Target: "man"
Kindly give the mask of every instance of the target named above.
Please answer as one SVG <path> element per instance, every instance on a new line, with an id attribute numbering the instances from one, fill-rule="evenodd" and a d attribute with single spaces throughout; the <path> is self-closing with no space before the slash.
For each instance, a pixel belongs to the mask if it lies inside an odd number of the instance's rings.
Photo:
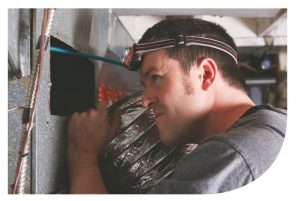
<path id="1" fill-rule="evenodd" d="M 148 29 L 139 42 L 132 50 L 131 57 L 127 58 L 126 62 L 133 65 L 134 59 L 141 64 L 140 72 L 141 80 L 146 89 L 143 99 L 143 106 L 153 108 L 156 124 L 159 130 L 161 141 L 167 145 L 190 143 L 195 143 L 199 144 L 198 148 L 178 162 L 174 173 L 171 178 L 165 179 L 152 189 L 150 193 L 217 193 L 227 191 L 241 187 L 254 180 L 269 168 L 279 152 L 284 139 L 286 124 L 286 111 L 269 106 L 255 106 L 251 99 L 247 96 L 245 82 L 237 65 L 236 47 L 232 39 L 223 28 L 213 23 L 197 19 L 169 19 L 161 22 Z M 112 123 L 108 122 L 105 108 L 99 104 L 97 110 L 90 110 L 81 114 L 75 113 L 71 118 L 68 130 L 69 143 L 68 152 L 70 175 L 70 193 L 107 193 L 105 186 L 102 180 L 101 173 L 97 165 L 97 156 L 113 137 L 118 124 L 118 118 L 113 118 Z"/>

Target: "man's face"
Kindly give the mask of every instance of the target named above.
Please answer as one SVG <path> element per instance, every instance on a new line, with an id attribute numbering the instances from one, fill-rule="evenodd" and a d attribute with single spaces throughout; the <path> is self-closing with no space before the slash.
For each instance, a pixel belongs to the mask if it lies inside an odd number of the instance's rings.
<path id="1" fill-rule="evenodd" d="M 159 51 L 149 52 L 144 57 L 141 72 L 141 81 L 146 88 L 143 100 L 143 106 L 153 108 L 156 124 L 159 130 L 162 142 L 167 145 L 181 144 L 196 140 L 195 132 L 199 134 L 200 131 L 195 131 L 195 129 L 199 128 L 199 117 L 201 117 L 201 107 L 203 107 L 203 93 L 201 89 L 201 80 L 193 68 L 189 74 L 183 72 L 178 61 L 170 58 L 166 55 L 165 50 L 157 50 Z"/>

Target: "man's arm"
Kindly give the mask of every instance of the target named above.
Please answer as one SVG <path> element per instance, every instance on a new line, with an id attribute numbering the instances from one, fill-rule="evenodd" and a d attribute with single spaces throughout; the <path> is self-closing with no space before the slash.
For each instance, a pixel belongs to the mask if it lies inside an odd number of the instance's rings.
<path id="1" fill-rule="evenodd" d="M 92 109 L 86 112 L 73 114 L 70 120 L 68 130 L 68 160 L 70 184 L 70 193 L 85 193 L 89 194 L 96 193 L 107 193 L 105 185 L 103 182 L 100 170 L 98 166 L 97 157 L 107 143 L 115 136 L 115 132 L 119 125 L 120 121 L 119 115 L 114 115 L 111 126 L 108 121 L 106 109 L 104 106 L 98 105 L 96 109 Z"/>
<path id="2" fill-rule="evenodd" d="M 69 192 L 72 193 L 87 193 L 92 194 L 97 193 L 101 194 L 102 193 L 107 193 L 106 187 L 105 186 L 102 180 L 101 173 L 98 166 L 97 160 L 97 156 L 87 155 L 82 155 L 78 156 L 69 156 L 69 164 L 68 162 L 69 168 L 70 185 Z"/>

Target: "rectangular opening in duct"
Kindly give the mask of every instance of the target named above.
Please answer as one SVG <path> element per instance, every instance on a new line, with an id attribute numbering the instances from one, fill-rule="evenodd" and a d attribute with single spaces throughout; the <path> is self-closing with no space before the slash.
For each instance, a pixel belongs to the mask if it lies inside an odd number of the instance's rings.
<path id="1" fill-rule="evenodd" d="M 96 95 L 95 84 L 95 64 L 88 60 L 88 59 L 73 55 L 69 55 L 50 51 L 50 72 L 52 87 L 51 85 L 50 98 L 50 110 L 52 115 L 69 115 L 75 112 L 82 112 L 94 107 L 95 99 Z M 63 42 L 56 38 L 51 36 L 50 41 L 50 46 L 54 46 L 62 48 L 73 51 L 77 51 L 75 49 Z"/>

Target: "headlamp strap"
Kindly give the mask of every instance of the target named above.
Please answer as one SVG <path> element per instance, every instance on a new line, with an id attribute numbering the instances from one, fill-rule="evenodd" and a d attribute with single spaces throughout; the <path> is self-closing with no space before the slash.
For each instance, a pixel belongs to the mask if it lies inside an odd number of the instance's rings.
<path id="1" fill-rule="evenodd" d="M 197 36 L 188 36 L 180 35 L 176 37 L 177 38 L 152 42 L 136 44 L 134 45 L 134 49 L 135 53 L 144 53 L 161 49 L 170 48 L 182 45 L 187 46 L 193 46 L 191 45 L 198 46 L 208 47 L 212 48 L 217 49 L 226 53 L 234 59 L 237 64 L 237 53 L 232 47 L 225 43 L 221 41 L 209 38 Z"/>

